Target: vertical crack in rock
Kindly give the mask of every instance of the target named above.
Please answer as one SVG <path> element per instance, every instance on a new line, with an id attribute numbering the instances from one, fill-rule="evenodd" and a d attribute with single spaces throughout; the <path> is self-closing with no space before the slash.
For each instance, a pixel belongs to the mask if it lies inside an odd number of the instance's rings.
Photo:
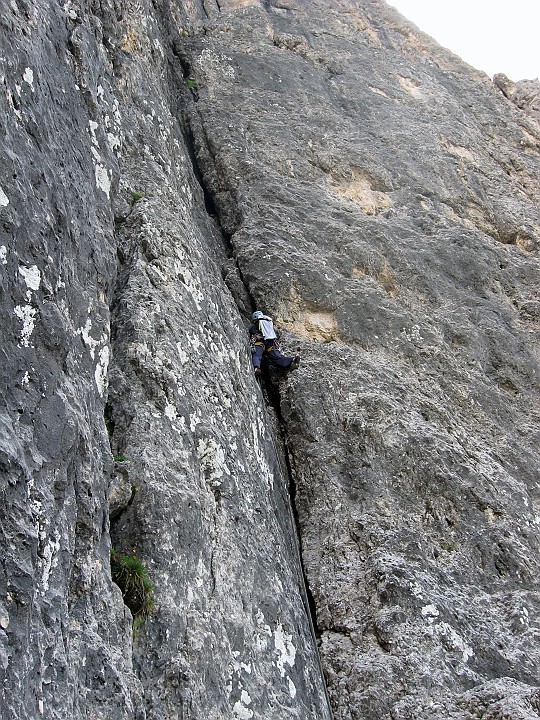
<path id="1" fill-rule="evenodd" d="M 291 532 L 296 552 L 296 562 L 301 573 L 302 583 L 301 592 L 305 610 L 311 629 L 314 645 L 317 649 L 320 634 L 317 625 L 316 605 L 310 589 L 302 557 L 300 527 L 295 500 L 296 494 L 296 487 L 288 449 L 286 424 L 281 411 L 279 376 L 274 371 L 262 387 L 262 394 L 273 430 L 273 437 L 276 453 L 280 459 L 288 482 L 288 508 Z M 199 121 L 194 128 L 193 114 L 186 112 L 182 126 L 194 173 L 203 193 L 207 212 L 215 220 L 220 232 L 223 244 L 228 256 L 232 257 L 244 291 L 239 298 L 237 288 L 230 289 L 241 313 L 245 316 L 246 306 L 242 296 L 249 298 L 249 306 L 252 311 L 256 308 L 256 303 L 248 283 L 245 279 L 236 255 L 233 239 L 234 233 L 226 232 L 221 222 L 219 211 L 214 200 L 214 191 L 205 180 L 205 174 L 198 159 L 203 154 L 205 166 L 211 165 L 217 173 L 205 136 L 203 119 L 197 115 Z M 320 657 L 316 652 L 328 706 L 328 711 L 332 712 Z M 229 215 L 238 217 L 239 212 L 236 206 Z M 189 77 L 189 69 L 184 65 L 185 73 L 184 77 Z M 196 134 L 199 139 L 198 146 L 195 139 Z M 193 93 L 195 102 L 197 93 Z M 230 192 L 231 199 L 234 193 Z"/>
<path id="2" fill-rule="evenodd" d="M 205 133 L 203 120 L 196 111 L 197 91 L 189 86 L 191 71 L 189 61 L 185 55 L 177 54 L 183 71 L 183 78 L 192 95 L 192 101 L 183 111 L 181 124 L 185 141 L 195 176 L 201 188 L 207 213 L 216 222 L 226 254 L 234 263 L 234 270 L 237 274 L 241 284 L 240 293 L 237 286 L 229 287 L 241 314 L 245 317 L 247 313 L 255 309 L 256 303 L 248 283 L 245 279 L 236 255 L 233 239 L 235 231 L 240 228 L 234 226 L 227 231 L 222 223 L 219 210 L 215 201 L 215 181 L 211 185 L 207 182 L 205 170 L 212 169 L 218 178 L 218 172 Z M 301 540 L 297 509 L 295 503 L 295 483 L 289 456 L 285 423 L 280 408 L 279 383 L 271 379 L 264 385 L 263 398 L 274 419 L 269 418 L 273 427 L 273 437 L 276 454 L 281 460 L 288 487 L 288 508 L 291 533 L 296 553 L 296 561 L 301 574 L 301 593 L 315 648 L 317 648 L 318 636 L 316 609 L 304 568 L 301 549 Z M 233 199 L 234 195 L 231 189 L 228 194 L 230 198 L 226 215 L 239 218 L 239 210 Z M 317 658 L 329 711 L 331 714 L 331 707 L 321 662 L 317 651 Z"/>
<path id="3" fill-rule="evenodd" d="M 270 371 L 271 375 L 266 382 L 263 395 L 267 404 L 274 412 L 277 424 L 276 432 L 281 448 L 281 456 L 285 465 L 288 479 L 291 519 L 295 532 L 296 544 L 298 551 L 298 561 L 302 571 L 306 612 L 309 616 L 315 640 L 320 639 L 320 633 L 317 622 L 316 605 L 309 584 L 304 565 L 302 554 L 302 538 L 300 528 L 298 512 L 296 505 L 296 484 L 294 472 L 292 467 L 288 441 L 287 426 L 281 411 L 280 382 L 280 377 L 276 371 Z"/>
<path id="4" fill-rule="evenodd" d="M 330 714 L 332 712 L 332 706 L 326 683 L 324 672 L 318 649 L 321 633 L 318 628 L 317 617 L 317 607 L 309 583 L 304 563 L 302 551 L 302 538 L 298 512 L 296 504 L 296 487 L 295 474 L 292 466 L 289 448 L 287 426 L 281 410 L 281 401 L 280 386 L 282 379 L 277 371 L 270 371 L 270 375 L 264 387 L 263 394 L 274 430 L 274 438 L 278 439 L 280 451 L 278 454 L 286 469 L 286 475 L 288 479 L 289 505 L 291 531 L 294 535 L 296 555 L 302 576 L 302 596 L 306 613 L 309 620 L 314 643 L 317 648 L 317 657 L 327 702 Z"/>
<path id="5" fill-rule="evenodd" d="M 225 187 L 222 196 L 209 186 L 200 159 L 202 122 L 196 112 L 197 87 L 192 87 L 189 62 L 181 59 L 181 39 L 167 14 L 159 16 L 160 34 L 175 49 L 165 55 L 161 84 L 148 91 L 145 77 L 129 70 L 132 85 L 144 84 L 146 113 L 123 102 L 126 119 L 126 152 L 117 207 L 118 279 L 111 312 L 113 353 L 108 411 L 112 415 L 113 453 L 126 455 L 116 466 L 117 477 L 126 484 L 123 502 L 110 524 L 113 545 L 124 551 L 135 549 L 145 563 L 155 587 L 157 612 L 137 630 L 133 646 L 133 661 L 145 692 L 147 711 L 152 717 L 166 706 L 188 717 L 247 717 L 295 713 L 314 720 L 331 717 L 304 590 L 286 489 L 287 478 L 251 372 L 245 330 L 237 315 L 249 316 L 254 303 L 234 259 L 231 235 L 238 226 L 238 214 Z M 155 121 L 161 125 L 153 147 L 138 144 L 139 135 L 151 138 Z M 138 199 L 126 211 L 126 198 L 135 191 Z"/>

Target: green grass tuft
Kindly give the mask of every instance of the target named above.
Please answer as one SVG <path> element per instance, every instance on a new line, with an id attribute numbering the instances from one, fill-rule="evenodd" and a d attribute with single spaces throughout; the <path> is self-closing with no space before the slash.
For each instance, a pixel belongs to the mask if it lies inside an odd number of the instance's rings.
<path id="1" fill-rule="evenodd" d="M 135 626 L 137 627 L 155 610 L 155 603 L 153 591 L 153 585 L 150 581 L 146 567 L 136 555 L 134 549 L 132 554 L 123 554 L 111 549 L 111 574 L 113 581 L 121 588 L 124 602 L 133 614 Z"/>

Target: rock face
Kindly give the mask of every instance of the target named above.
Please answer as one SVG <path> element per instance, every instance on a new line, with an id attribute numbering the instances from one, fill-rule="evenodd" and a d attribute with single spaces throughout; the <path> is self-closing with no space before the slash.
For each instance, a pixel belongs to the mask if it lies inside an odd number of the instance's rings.
<path id="1" fill-rule="evenodd" d="M 538 122 L 540 119 L 540 82 L 538 79 L 532 80 L 523 80 L 516 83 L 511 81 L 503 74 L 497 74 L 494 78 L 494 82 L 508 99 L 515 103 L 518 107 L 532 115 Z"/>
<path id="2" fill-rule="evenodd" d="M 256 716 L 328 718 L 330 714 L 310 620 L 288 494 L 288 473 L 277 422 L 265 412 L 261 391 L 252 378 L 242 319 L 221 274 L 226 267 L 233 287 L 237 272 L 217 222 L 208 215 L 183 133 L 181 109 L 189 93 L 168 38 L 167 17 L 145 6 L 139 14 L 103 5 L 99 15 L 79 6 L 46 4 L 10 11 L 4 18 L 4 38 L 17 38 L 17 63 L 6 59 L 2 126 L 7 130 L 2 178 L 4 389 L 2 452 L 5 502 L 2 601 L 2 718 L 250 718 Z M 131 632 L 131 614 L 111 580 L 110 536 L 115 550 L 142 560 L 154 586 L 155 612 Z"/>
<path id="3" fill-rule="evenodd" d="M 0 589 L 0 664 L 3 687 L 1 718 L 341 719 L 532 718 L 540 716 L 540 566 L 538 285 L 540 136 L 533 103 L 512 105 L 507 85 L 491 81 L 439 47 L 383 3 L 315 0 L 58 3 L 16 1 L 1 10 L 2 70 L 0 212 L 2 290 L 2 569 Z M 268 375 L 262 390 L 252 379 L 244 322 L 256 306 L 275 316 L 286 349 L 302 354 L 301 370 L 287 376 Z M 155 611 L 136 624 L 111 576 L 110 548 L 142 559 L 154 586 Z"/>

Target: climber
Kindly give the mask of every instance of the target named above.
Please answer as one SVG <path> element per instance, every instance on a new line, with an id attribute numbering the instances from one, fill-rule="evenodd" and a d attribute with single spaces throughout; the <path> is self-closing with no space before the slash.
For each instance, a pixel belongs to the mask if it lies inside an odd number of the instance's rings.
<path id="1" fill-rule="evenodd" d="M 261 376 L 261 363 L 264 356 L 274 365 L 285 370 L 294 370 L 298 368 L 300 363 L 300 356 L 291 357 L 282 354 L 277 342 L 277 338 L 272 319 L 260 311 L 255 311 L 252 316 L 252 324 L 249 329 L 252 357 L 252 361 L 256 377 Z"/>

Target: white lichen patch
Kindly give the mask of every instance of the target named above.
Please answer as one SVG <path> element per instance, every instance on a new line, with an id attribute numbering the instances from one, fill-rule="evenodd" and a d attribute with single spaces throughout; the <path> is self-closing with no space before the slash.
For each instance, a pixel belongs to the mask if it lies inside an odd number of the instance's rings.
<path id="1" fill-rule="evenodd" d="M 6 265 L 7 263 L 7 250 L 6 246 L 2 245 L 1 247 L 0 245 L 0 264 Z"/>
<path id="2" fill-rule="evenodd" d="M 97 130 L 99 126 L 97 122 L 90 120 L 89 123 L 89 130 L 91 137 L 92 143 L 96 145 L 98 145 L 98 141 L 96 135 L 96 130 Z"/>
<path id="3" fill-rule="evenodd" d="M 21 339 L 19 343 L 19 347 L 30 347 L 30 338 L 33 332 L 35 323 L 36 311 L 31 305 L 27 305 L 21 306 L 19 305 L 14 308 L 15 315 L 22 321 L 23 325 L 21 331 Z"/>
<path id="4" fill-rule="evenodd" d="M 39 289 L 41 281 L 41 273 L 39 269 L 35 264 L 29 268 L 22 266 L 19 267 L 19 272 L 23 277 L 26 284 L 29 289 L 36 291 Z"/>
<path id="5" fill-rule="evenodd" d="M 108 172 L 106 168 L 102 165 L 98 163 L 95 167 L 95 173 L 96 183 L 97 187 L 105 193 L 108 197 L 110 196 L 111 180 Z"/>
<path id="6" fill-rule="evenodd" d="M 474 655 L 474 651 L 456 631 L 448 623 L 442 622 L 434 626 L 437 630 L 442 638 L 444 638 L 449 646 L 461 653 L 463 662 L 467 662 Z"/>
<path id="7" fill-rule="evenodd" d="M 92 322 L 90 318 L 88 318 L 84 327 L 77 329 L 76 334 L 82 336 L 84 342 L 88 348 L 92 359 L 96 358 L 95 357 L 95 351 L 97 347 L 105 341 L 105 336 L 103 336 L 98 340 L 92 337 L 91 333 L 92 327 Z"/>
<path id="8" fill-rule="evenodd" d="M 201 421 L 201 412 L 198 408 L 190 417 L 189 420 L 189 424 L 191 432 L 193 433 Z"/>
<path id="9" fill-rule="evenodd" d="M 60 542 L 59 538 L 54 538 L 46 545 L 43 551 L 43 565 L 41 581 L 42 587 L 42 595 L 49 589 L 49 579 L 52 571 L 57 564 L 58 560 L 58 551 L 60 547 Z"/>
<path id="10" fill-rule="evenodd" d="M 178 415 L 178 413 L 175 406 L 167 401 L 165 408 L 164 414 L 171 422 L 177 419 Z"/>
<path id="11" fill-rule="evenodd" d="M 268 645 L 268 639 L 272 637 L 272 631 L 269 625 L 265 623 L 264 615 L 261 610 L 258 610 L 256 616 L 256 620 L 258 631 L 254 637 L 254 645 L 258 652 L 261 652 L 267 649 Z"/>
<path id="12" fill-rule="evenodd" d="M 255 454 L 255 458 L 254 462 L 260 476 L 265 481 L 268 488 L 273 487 L 274 477 L 260 443 L 259 438 L 264 438 L 265 434 L 265 427 L 259 410 L 258 418 L 256 422 L 252 424 L 252 442 L 250 447 L 251 451 Z"/>
<path id="13" fill-rule="evenodd" d="M 295 663 L 296 649 L 292 642 L 292 635 L 285 632 L 280 622 L 274 633 L 274 637 L 275 651 L 279 654 L 276 663 L 282 677 L 286 675 L 285 668 L 286 664 L 293 668 Z"/>
<path id="14" fill-rule="evenodd" d="M 64 3 L 63 9 L 69 19 L 74 20 L 76 20 L 78 16 L 76 11 L 72 6 L 72 0 L 68 0 L 68 1 Z"/>
<path id="15" fill-rule="evenodd" d="M 114 98 L 112 107 L 114 119 L 118 126 L 119 125 L 120 125 L 122 118 L 119 108 L 119 103 L 118 99 Z"/>
<path id="16" fill-rule="evenodd" d="M 29 384 L 30 378 L 28 371 L 26 371 L 21 380 L 21 385 L 24 386 Z"/>
<path id="17" fill-rule="evenodd" d="M 294 683 L 291 678 L 288 678 L 288 684 L 289 692 L 293 700 L 296 696 L 297 692 L 296 687 Z"/>
<path id="18" fill-rule="evenodd" d="M 98 391 L 101 396 L 103 396 L 107 387 L 107 376 L 110 353 L 108 346 L 104 346 L 99 352 L 99 361 L 95 370 L 95 380 Z"/>
<path id="19" fill-rule="evenodd" d="M 244 672 L 250 675 L 252 671 L 252 668 L 250 664 L 241 662 L 233 659 L 232 664 L 232 668 L 234 672 L 239 673 Z M 233 655 L 239 655 L 236 651 Z"/>
<path id="20" fill-rule="evenodd" d="M 198 441 L 197 449 L 197 453 L 200 464 L 201 470 L 207 480 L 211 485 L 218 486 L 222 483 L 221 479 L 225 473 L 230 474 L 226 462 L 225 451 L 216 441 L 211 438 L 203 438 Z"/>
<path id="21" fill-rule="evenodd" d="M 199 280 L 194 277 L 189 268 L 181 267 L 179 272 L 180 278 L 193 299 L 198 310 L 201 310 L 201 304 L 204 298 L 204 294 L 201 290 Z"/>
<path id="22" fill-rule="evenodd" d="M 199 338 L 195 335 L 191 338 L 188 333 L 186 336 L 196 354 L 199 350 L 202 344 Z"/>
<path id="23" fill-rule="evenodd" d="M 195 577 L 195 584 L 198 589 L 202 588 L 205 582 L 205 577 L 207 576 L 208 572 L 204 562 L 200 557 L 197 566 L 197 571 Z"/>
<path id="24" fill-rule="evenodd" d="M 121 145 L 121 140 L 119 136 L 109 132 L 107 135 L 107 142 L 111 151 L 116 153 L 120 151 Z"/>
<path id="25" fill-rule="evenodd" d="M 31 68 L 27 67 L 24 72 L 22 77 L 25 83 L 26 82 L 30 87 L 32 92 L 34 92 L 34 76 L 33 72 Z"/>
<path id="26" fill-rule="evenodd" d="M 188 354 L 184 351 L 181 345 L 178 341 L 177 345 L 177 349 L 180 360 L 182 366 L 186 365 L 189 360 L 189 358 Z"/>
<path id="27" fill-rule="evenodd" d="M 427 618 L 430 623 L 437 617 L 439 616 L 439 612 L 435 605 L 431 604 L 422 607 L 421 612 L 423 616 Z"/>
<path id="28" fill-rule="evenodd" d="M 241 695 L 239 700 L 235 704 L 232 709 L 233 717 L 239 720 L 250 720 L 253 716 L 253 712 L 248 706 L 252 703 L 252 699 L 247 690 L 241 689 Z"/>
<path id="29" fill-rule="evenodd" d="M 0 207 L 5 207 L 9 204 L 9 200 L 1 186 L 0 188 Z"/>
<path id="30" fill-rule="evenodd" d="M 239 720 L 250 720 L 253 716 L 253 711 L 246 706 L 251 703 L 251 699 L 248 693 L 244 690 L 242 690 L 241 699 L 236 702 L 232 709 L 233 717 Z"/>

